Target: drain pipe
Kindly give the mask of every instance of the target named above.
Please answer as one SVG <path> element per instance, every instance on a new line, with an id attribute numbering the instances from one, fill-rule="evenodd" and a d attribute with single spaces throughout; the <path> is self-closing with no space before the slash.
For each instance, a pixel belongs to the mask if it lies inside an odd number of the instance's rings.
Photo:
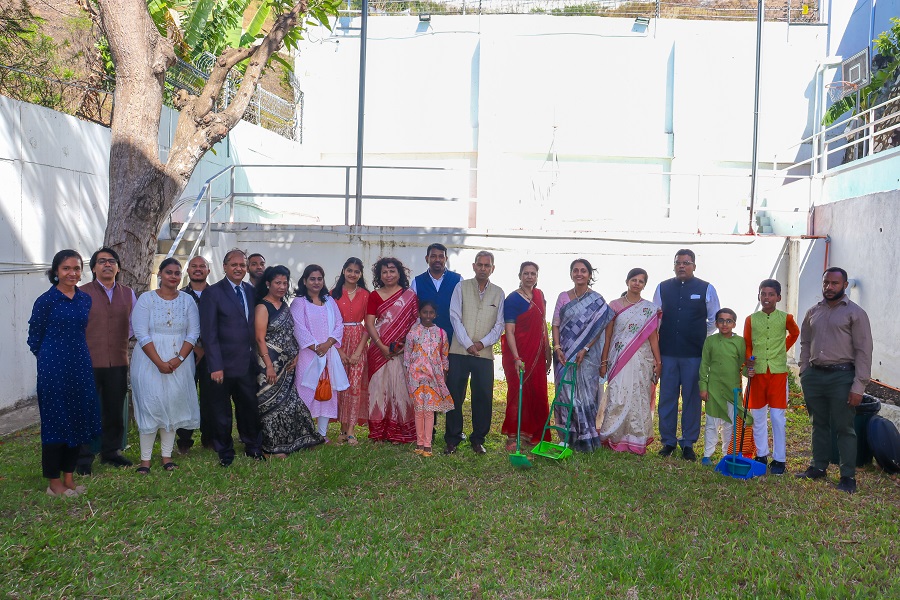
<path id="1" fill-rule="evenodd" d="M 366 63 L 367 29 L 368 7 L 368 0 L 362 0 L 360 47 L 358 118 L 358 127 L 356 169 L 355 208 L 355 225 L 361 226 L 363 178 L 363 155 L 365 99 Z"/>
<path id="2" fill-rule="evenodd" d="M 756 54 L 754 101 L 753 136 L 752 149 L 751 182 L 749 216 L 748 235 L 755 235 L 754 228 L 756 198 L 757 194 L 758 160 L 759 111 L 760 82 L 762 43 L 762 33 L 764 18 L 764 0 L 758 0 Z"/>

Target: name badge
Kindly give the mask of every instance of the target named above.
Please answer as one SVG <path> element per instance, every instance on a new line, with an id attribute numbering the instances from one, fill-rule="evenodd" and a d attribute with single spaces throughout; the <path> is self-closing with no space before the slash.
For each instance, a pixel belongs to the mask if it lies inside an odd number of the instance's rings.
<path id="1" fill-rule="evenodd" d="M 691 300 L 697 300 L 701 299 L 701 296 L 698 294 L 692 294 L 690 297 Z"/>

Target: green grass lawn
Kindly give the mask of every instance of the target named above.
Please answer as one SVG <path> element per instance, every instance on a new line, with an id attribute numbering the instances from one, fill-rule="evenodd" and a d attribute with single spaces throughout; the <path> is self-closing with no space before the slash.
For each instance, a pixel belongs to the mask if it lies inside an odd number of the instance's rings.
<path id="1" fill-rule="evenodd" d="M 167 474 L 156 463 L 149 477 L 96 465 L 87 495 L 70 501 L 48 497 L 40 473 L 39 433 L 36 427 L 1 441 L 0 596 L 7 598 L 695 598 L 734 597 L 899 598 L 898 482 L 872 467 L 858 473 L 859 493 L 852 497 L 832 489 L 838 473 L 831 468 L 829 483 L 799 481 L 789 476 L 742 481 L 724 477 L 695 463 L 657 457 L 658 441 L 645 458 L 602 451 L 557 462 L 536 457 L 530 470 L 512 469 L 499 430 L 505 408 L 505 385 L 497 384 L 493 431 L 486 456 L 477 456 L 464 444 L 455 456 L 417 457 L 410 446 L 375 445 L 363 440 L 359 448 L 330 446 L 259 464 L 240 456 L 229 470 L 218 467 L 215 453 L 202 449 L 176 459 L 182 468 Z M 808 462 L 809 424 L 804 409 L 788 411 L 789 471 L 803 470 Z M 132 447 L 125 454 L 137 460 L 137 436 L 132 426 Z"/>

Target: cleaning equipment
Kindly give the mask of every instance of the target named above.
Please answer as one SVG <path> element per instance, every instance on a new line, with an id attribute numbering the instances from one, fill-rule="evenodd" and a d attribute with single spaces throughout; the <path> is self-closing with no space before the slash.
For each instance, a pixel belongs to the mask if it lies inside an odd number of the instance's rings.
<path id="1" fill-rule="evenodd" d="M 561 378 L 551 405 L 549 414 L 541 436 L 542 440 L 546 437 L 547 432 L 552 429 L 557 431 L 563 441 L 559 443 L 554 443 L 549 441 L 541 441 L 531 452 L 535 455 L 558 460 L 571 456 L 573 452 L 568 443 L 572 414 L 574 410 L 577 368 L 576 363 L 568 362 L 564 365 Z M 551 424 L 557 406 L 567 409 L 567 414 L 565 427 Z M 559 400 L 560 390 L 569 385 L 570 402 L 566 403 Z"/>
<path id="2" fill-rule="evenodd" d="M 518 407 L 518 418 L 516 442 L 516 451 L 509 455 L 510 464 L 514 467 L 521 468 L 530 468 L 532 464 L 526 455 L 521 453 L 521 448 L 520 444 L 521 436 L 522 405 L 523 389 L 524 369 L 518 370 L 519 378 Z"/>
<path id="3" fill-rule="evenodd" d="M 765 475 L 766 471 L 766 465 L 757 461 L 744 457 L 739 454 L 740 448 L 738 445 L 733 445 L 734 453 L 723 457 L 719 462 L 714 470 L 719 473 L 731 477 L 739 479 L 750 479 L 756 477 Z M 735 439 L 737 434 L 737 425 L 738 401 L 741 395 L 741 390 L 738 388 L 733 388 L 733 401 L 734 411 L 732 443 Z"/>

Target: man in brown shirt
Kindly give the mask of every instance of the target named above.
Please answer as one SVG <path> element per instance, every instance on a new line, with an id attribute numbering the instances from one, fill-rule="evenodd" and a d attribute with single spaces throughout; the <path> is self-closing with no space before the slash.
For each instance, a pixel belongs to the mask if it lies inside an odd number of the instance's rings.
<path id="1" fill-rule="evenodd" d="M 137 298 L 132 290 L 116 281 L 119 271 L 119 257 L 113 249 L 105 247 L 94 252 L 89 262 L 94 280 L 78 288 L 92 297 L 92 305 L 88 319 L 86 337 L 99 399 L 102 422 L 102 432 L 99 448 L 95 445 L 86 445 L 82 447 L 76 468 L 77 473 L 84 475 L 91 474 L 94 457 L 99 449 L 102 463 L 118 467 L 129 466 L 133 463 L 123 456 L 121 451 L 124 447 L 125 422 L 124 415 L 127 391 L 128 359 L 128 341 L 131 336 L 130 315 Z"/>
<path id="2" fill-rule="evenodd" d="M 866 312 L 846 296 L 848 277 L 846 271 L 837 267 L 831 267 L 823 274 L 823 300 L 808 310 L 801 326 L 800 341 L 800 380 L 812 424 L 812 464 L 803 472 L 796 475 L 800 478 L 818 479 L 825 478 L 831 452 L 832 429 L 836 432 L 840 461 L 840 480 L 836 489 L 853 494 L 857 488 L 855 479 L 857 444 L 854 426 L 855 408 L 860 404 L 864 390 L 870 379 L 873 345 L 870 323 Z"/>

